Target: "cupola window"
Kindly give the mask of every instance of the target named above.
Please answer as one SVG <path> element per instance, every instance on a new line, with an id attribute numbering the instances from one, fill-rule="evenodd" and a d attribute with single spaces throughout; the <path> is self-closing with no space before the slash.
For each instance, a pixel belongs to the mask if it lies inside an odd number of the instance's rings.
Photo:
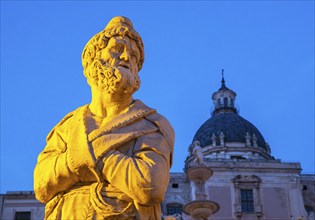
<path id="1" fill-rule="evenodd" d="M 228 107 L 228 98 L 226 97 L 224 97 L 224 107 Z"/>
<path id="2" fill-rule="evenodd" d="M 217 108 L 219 108 L 221 104 L 220 101 L 220 99 L 217 99 L 217 105 L 216 103 Z"/>

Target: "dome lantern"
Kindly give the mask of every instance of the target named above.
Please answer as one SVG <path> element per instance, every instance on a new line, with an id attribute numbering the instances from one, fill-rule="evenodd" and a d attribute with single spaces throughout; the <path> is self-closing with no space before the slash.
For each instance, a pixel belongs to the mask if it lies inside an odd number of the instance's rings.
<path id="1" fill-rule="evenodd" d="M 215 110 L 212 112 L 212 115 L 219 114 L 217 113 L 224 112 L 232 112 L 237 113 L 237 109 L 235 107 L 235 101 L 236 93 L 232 90 L 226 87 L 225 83 L 224 74 L 224 69 L 222 69 L 222 75 L 221 86 L 217 92 L 213 93 L 212 98 Z"/>

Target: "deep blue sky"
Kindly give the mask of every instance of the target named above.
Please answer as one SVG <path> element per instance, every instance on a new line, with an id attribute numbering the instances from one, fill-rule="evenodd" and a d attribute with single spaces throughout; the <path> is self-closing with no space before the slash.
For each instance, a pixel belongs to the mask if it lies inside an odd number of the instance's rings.
<path id="1" fill-rule="evenodd" d="M 88 40 L 96 33 L 102 30 L 113 16 L 122 15 L 130 18 L 143 39 L 145 46 L 145 63 L 141 72 L 142 88 L 134 95 L 167 117 L 176 130 L 176 139 L 173 171 L 182 171 L 188 147 L 197 129 L 209 118 L 212 105 L 211 95 L 220 87 L 221 69 L 225 69 L 226 85 L 237 93 L 236 102 L 240 109 L 240 115 L 254 124 L 261 132 L 271 147 L 273 157 L 288 162 L 301 162 L 303 173 L 314 173 L 314 1 L 202 1 L 198 2 L 182 1 L 127 1 L 104 2 L 98 1 L 1 1 L 1 175 L 0 192 L 20 190 L 33 190 L 33 171 L 38 155 L 44 148 L 46 135 L 65 114 L 90 101 L 90 90 L 83 75 L 81 63 L 81 52 Z"/>

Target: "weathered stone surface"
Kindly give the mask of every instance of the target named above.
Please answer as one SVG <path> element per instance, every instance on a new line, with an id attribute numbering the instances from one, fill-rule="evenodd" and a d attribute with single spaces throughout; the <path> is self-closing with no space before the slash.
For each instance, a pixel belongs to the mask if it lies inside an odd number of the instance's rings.
<path id="1" fill-rule="evenodd" d="M 309 219 L 311 220 L 314 220 L 315 208 L 315 175 L 313 174 L 302 174 L 300 178 L 302 186 L 302 192 L 305 208 L 309 215 L 313 217 Z"/>
<path id="2" fill-rule="evenodd" d="M 54 127 L 47 137 L 47 144 L 44 150 L 40 153 L 34 173 L 34 188 L 37 200 L 46 203 L 45 214 L 45 219 L 159 219 L 161 215 L 160 204 L 163 200 L 169 181 L 169 172 L 173 155 L 174 135 L 173 128 L 165 118 L 138 100 L 133 100 L 132 94 L 140 87 L 140 80 L 138 74 L 142 66 L 144 58 L 144 49 L 140 35 L 135 31 L 130 20 L 124 17 L 114 17 L 104 30 L 92 37 L 85 47 L 82 54 L 82 63 L 87 81 L 91 88 L 92 100 L 90 104 L 80 107 L 67 115 Z"/>

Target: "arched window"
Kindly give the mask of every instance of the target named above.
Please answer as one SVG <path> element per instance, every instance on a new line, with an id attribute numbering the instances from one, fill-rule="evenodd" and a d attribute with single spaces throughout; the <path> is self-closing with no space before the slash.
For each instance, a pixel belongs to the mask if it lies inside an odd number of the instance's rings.
<path id="1" fill-rule="evenodd" d="M 224 107 L 228 107 L 228 98 L 226 97 L 224 97 Z"/>
<path id="2" fill-rule="evenodd" d="M 182 212 L 183 205 L 179 203 L 170 203 L 166 205 L 167 211 L 167 215 L 181 214 Z"/>
<path id="3" fill-rule="evenodd" d="M 220 98 L 218 98 L 216 102 L 218 102 L 216 104 L 216 108 L 220 108 L 221 106 Z"/>

